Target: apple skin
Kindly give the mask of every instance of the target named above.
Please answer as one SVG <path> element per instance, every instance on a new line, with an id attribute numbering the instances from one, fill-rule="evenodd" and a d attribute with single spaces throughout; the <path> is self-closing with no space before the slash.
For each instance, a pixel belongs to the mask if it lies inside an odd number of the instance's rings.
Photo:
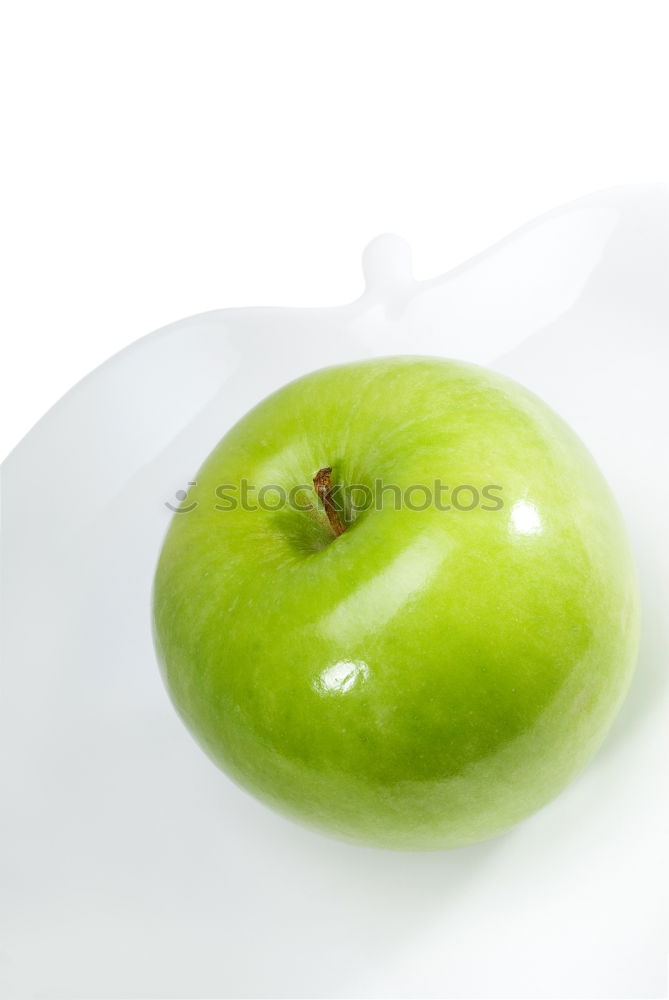
<path id="1" fill-rule="evenodd" d="M 225 435 L 196 475 L 198 509 L 174 515 L 159 559 L 154 588 L 154 636 L 167 689 L 182 719 L 210 757 L 239 784 L 282 813 L 346 840 L 397 849 L 420 850 L 456 847 L 497 835 L 553 798 L 595 753 L 621 704 L 633 671 L 638 641 L 638 600 L 635 574 L 619 511 L 604 478 L 579 438 L 540 400 L 515 382 L 477 366 L 436 358 L 392 357 L 324 369 L 297 379 L 258 404 Z M 339 538 L 331 533 L 321 507 L 311 514 L 296 510 L 217 510 L 216 488 L 224 484 L 310 484 L 316 471 L 332 465 L 334 483 L 448 484 L 500 485 L 501 510 L 396 510 L 391 495 L 381 508 L 362 511 Z"/>

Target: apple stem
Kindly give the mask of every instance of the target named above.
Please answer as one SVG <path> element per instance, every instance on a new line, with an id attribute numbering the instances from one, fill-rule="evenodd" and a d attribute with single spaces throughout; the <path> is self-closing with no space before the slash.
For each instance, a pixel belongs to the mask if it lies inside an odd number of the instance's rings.
<path id="1" fill-rule="evenodd" d="M 313 478 L 314 487 L 318 496 L 322 503 L 328 518 L 330 526 L 336 538 L 345 532 L 345 526 L 340 517 L 332 498 L 332 481 L 331 479 L 332 467 L 324 467 L 319 470 Z"/>

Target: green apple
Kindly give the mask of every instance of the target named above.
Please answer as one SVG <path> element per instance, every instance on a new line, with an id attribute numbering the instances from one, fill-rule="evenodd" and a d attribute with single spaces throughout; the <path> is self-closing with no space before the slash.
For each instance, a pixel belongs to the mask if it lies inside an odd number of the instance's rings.
<path id="1" fill-rule="evenodd" d="M 435 358 L 392 357 L 322 369 L 290 383 L 257 405 L 225 435 L 200 469 L 187 509 L 174 515 L 159 559 L 154 588 L 154 633 L 165 682 L 179 714 L 209 756 L 240 785 L 283 813 L 348 840 L 403 849 L 457 847 L 500 833 L 553 798 L 593 754 L 610 726 L 630 681 L 639 637 L 636 577 L 620 515 L 608 486 L 585 447 L 563 421 L 534 395 L 507 378 L 473 365 Z"/>

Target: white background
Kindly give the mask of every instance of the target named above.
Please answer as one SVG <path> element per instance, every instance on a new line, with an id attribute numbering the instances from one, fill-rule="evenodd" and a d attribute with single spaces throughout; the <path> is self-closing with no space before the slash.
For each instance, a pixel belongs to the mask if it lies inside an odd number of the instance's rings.
<path id="1" fill-rule="evenodd" d="M 377 232 L 398 231 L 412 243 L 417 277 L 440 274 L 545 210 L 583 194 L 621 183 L 669 179 L 667 3 L 655 2 L 359 2 L 142 2 L 5 3 L 0 45 L 0 91 L 2 102 L 0 301 L 0 458 L 12 448 L 49 406 L 91 369 L 143 334 L 181 317 L 217 307 L 240 305 L 328 305 L 351 300 L 362 291 L 359 251 Z"/>
<path id="2" fill-rule="evenodd" d="M 629 182 L 669 180 L 667 4 L 195 3 L 25 4 L 6 8 L 0 44 L 0 92 L 3 102 L 0 412 L 1 457 L 77 379 L 141 335 L 183 316 L 225 305 L 327 305 L 354 299 L 361 291 L 360 250 L 378 231 L 395 230 L 410 239 L 418 278 L 440 274 L 543 211 L 589 191 Z M 34 894 L 44 909 L 16 915 L 47 946 L 6 949 L 19 981 L 25 965 L 77 981 L 79 946 L 105 981 L 127 991 L 127 969 L 147 969 L 137 995 L 155 995 L 155 970 L 177 970 L 170 995 L 211 994 L 205 965 L 220 945 L 201 928 L 229 871 L 236 921 L 225 944 L 239 984 L 250 967 L 258 995 L 270 996 L 276 983 L 291 983 L 296 960 L 303 963 L 305 984 L 327 978 L 331 995 L 389 995 L 432 996 L 439 981 L 452 996 L 467 995 L 471 967 L 480 996 L 578 996 L 592 997 L 658 995 L 663 960 L 657 886 L 663 810 L 653 808 L 662 726 L 647 724 L 664 676 L 652 637 L 621 727 L 555 812 L 543 811 L 512 838 L 443 857 L 360 852 L 290 826 L 241 795 L 205 762 L 165 703 L 157 713 L 161 756 L 126 820 L 127 793 L 147 738 L 141 718 L 127 724 L 125 757 L 102 739 L 99 752 L 117 761 L 119 780 L 91 821 L 90 830 L 106 829 L 105 808 L 124 821 L 122 846 L 144 872 L 152 892 L 130 912 L 123 907 L 137 883 L 131 866 L 107 873 L 121 900 L 113 922 L 98 882 L 99 860 L 87 827 L 35 825 Z M 648 365 L 632 385 L 653 385 L 625 439 L 625 367 L 620 361 L 615 379 L 596 392 L 615 417 L 615 441 L 602 421 L 589 427 L 593 449 L 621 470 L 619 440 L 631 451 L 640 425 L 665 412 L 663 370 Z M 645 570 L 648 621 L 664 620 L 655 543 L 662 521 L 660 490 L 648 532 L 637 520 L 635 542 Z M 131 607 L 146 581 L 130 574 L 111 536 L 81 544 L 81 565 L 101 548 L 115 571 L 107 582 L 110 601 L 123 584 Z M 57 789 L 63 747 L 43 762 L 36 741 L 15 782 L 45 774 Z M 144 818 L 157 800 L 182 815 L 158 843 Z M 61 594 L 41 583 L 55 622 L 78 573 L 75 551 Z M 69 926 L 78 907 L 109 922 L 110 936 Z M 228 804 L 229 829 L 221 842 L 214 822 L 200 826 L 221 795 Z M 188 836 L 221 865 L 203 880 L 198 856 L 180 854 Z M 85 898 L 57 862 L 70 851 L 80 862 Z M 654 446 L 640 446 L 644 489 L 653 489 Z M 74 672 L 72 692 L 95 709 L 98 695 Z M 156 697 L 152 662 L 139 680 L 124 657 L 129 679 Z M 174 934 L 158 933 L 148 903 L 159 900 Z M 247 832 L 242 864 L 225 857 L 239 828 Z M 617 492 L 632 507 L 636 482 L 620 473 Z M 294 941 L 290 918 L 302 905 L 304 940 Z M 95 647 L 98 629 L 83 615 L 83 639 Z M 626 802 L 639 807 L 624 816 L 622 838 L 612 826 Z M 135 517 L 136 506 L 117 513 L 121 529 Z M 100 760 L 84 760 L 93 789 Z M 109 622 L 107 657 L 115 657 L 113 623 Z M 586 401 L 589 374 L 574 380 Z M 507 921 L 499 900 L 506 895 L 513 918 Z M 31 689 L 28 672 L 12 689 Z M 75 800 L 65 803 L 70 817 L 79 817 Z M 293 871 L 304 878 L 290 896 Z"/>

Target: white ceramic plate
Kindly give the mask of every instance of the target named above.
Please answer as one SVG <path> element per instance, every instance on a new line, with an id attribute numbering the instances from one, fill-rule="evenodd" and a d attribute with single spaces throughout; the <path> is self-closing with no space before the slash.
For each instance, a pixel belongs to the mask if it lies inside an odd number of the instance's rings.
<path id="1" fill-rule="evenodd" d="M 665 967 L 661 912 L 666 802 L 661 783 L 667 747 L 668 468 L 669 194 L 665 187 L 640 187 L 599 194 L 547 215 L 447 276 L 420 284 L 412 281 L 408 247 L 396 237 L 380 237 L 365 251 L 366 293 L 353 305 L 325 310 L 225 310 L 187 319 L 148 336 L 92 373 L 53 408 L 11 454 L 2 467 L 3 663 L 0 711 L 1 789 L 0 995 L 11 997 L 652 997 L 661 993 Z M 640 572 L 644 620 L 639 669 L 623 711 L 599 756 L 559 799 L 501 838 L 450 853 L 402 854 L 349 846 L 297 827 L 254 801 L 220 774 L 191 740 L 169 703 L 158 674 L 151 641 L 149 600 L 153 569 L 177 490 L 186 488 L 203 458 L 234 420 L 270 391 L 301 373 L 334 362 L 394 353 L 440 354 L 491 365 L 527 384 L 563 415 L 586 441 L 616 491 L 627 519 Z"/>

